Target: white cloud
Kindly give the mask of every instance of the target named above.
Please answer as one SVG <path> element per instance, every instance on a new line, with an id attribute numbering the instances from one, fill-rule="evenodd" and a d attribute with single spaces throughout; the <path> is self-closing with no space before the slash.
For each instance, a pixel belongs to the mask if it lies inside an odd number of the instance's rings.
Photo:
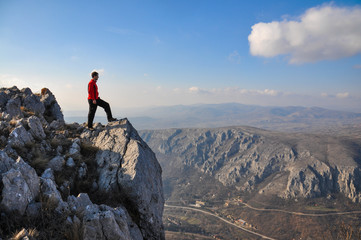
<path id="1" fill-rule="evenodd" d="M 229 54 L 228 59 L 229 62 L 233 63 L 240 64 L 241 58 L 238 52 L 239 51 L 234 50 L 236 51 L 233 51 L 233 52 Z"/>
<path id="2" fill-rule="evenodd" d="M 197 93 L 201 90 L 197 87 L 193 86 L 194 87 L 190 87 L 189 90 L 190 93 Z"/>
<path id="3" fill-rule="evenodd" d="M 250 45 L 250 53 L 255 56 L 272 57 L 279 55 L 289 55 L 289 62 L 295 64 L 325 60 L 336 59 L 347 57 L 361 53 L 361 8 L 357 6 L 353 7 L 337 7 L 333 5 L 324 5 L 309 9 L 295 21 L 291 20 L 275 21 L 267 23 L 258 23 L 252 26 L 252 31 L 248 38 Z"/>
<path id="4" fill-rule="evenodd" d="M 104 69 L 93 69 L 90 73 L 90 77 L 91 75 L 91 73 L 95 71 L 99 73 L 99 75 L 103 75 L 105 71 Z"/>
<path id="5" fill-rule="evenodd" d="M 361 64 L 357 64 L 359 65 L 354 65 L 353 68 L 356 69 L 361 69 Z"/>
<path id="6" fill-rule="evenodd" d="M 343 92 L 345 93 L 337 93 L 336 96 L 338 98 L 342 98 L 340 99 L 344 98 L 347 98 L 351 95 L 347 92 Z"/>

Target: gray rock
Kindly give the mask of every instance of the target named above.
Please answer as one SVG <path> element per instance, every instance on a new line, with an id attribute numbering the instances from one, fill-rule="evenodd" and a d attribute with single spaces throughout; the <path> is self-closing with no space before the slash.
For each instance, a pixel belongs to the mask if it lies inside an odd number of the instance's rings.
<path id="1" fill-rule="evenodd" d="M 41 193 L 44 199 L 47 203 L 48 204 L 50 209 L 54 209 L 58 207 L 61 202 L 63 202 L 60 192 L 57 189 L 57 187 L 55 183 L 52 179 L 48 178 L 42 178 L 41 176 L 40 180 L 41 184 Z"/>
<path id="2" fill-rule="evenodd" d="M 101 239 L 116 240 L 120 239 L 125 240 L 132 239 L 127 225 L 125 220 L 122 220 L 122 223 L 120 227 L 115 218 L 113 211 L 105 209 L 94 204 L 95 205 L 88 205 L 85 210 L 83 221 L 83 240 L 97 239 Z"/>
<path id="3" fill-rule="evenodd" d="M 81 157 L 80 150 L 81 150 L 80 146 L 80 142 L 78 141 L 74 141 L 72 145 L 69 150 L 69 156 L 74 157 L 72 158 L 79 159 Z"/>
<path id="4" fill-rule="evenodd" d="M 50 125 L 50 129 L 55 130 L 62 129 L 63 125 L 64 127 L 65 122 L 61 120 L 55 120 L 51 122 Z"/>
<path id="5" fill-rule="evenodd" d="M 46 179 L 52 179 L 50 180 L 55 181 L 55 179 L 53 171 L 51 168 L 47 168 L 43 173 L 41 176 L 41 178 Z"/>
<path id="6" fill-rule="evenodd" d="M 57 156 L 55 157 L 49 161 L 48 165 L 47 166 L 47 167 L 52 169 L 53 170 L 58 172 L 62 170 L 64 163 L 65 165 L 65 160 L 63 156 Z"/>
<path id="7" fill-rule="evenodd" d="M 29 131 L 34 138 L 40 140 L 44 139 L 46 136 L 43 129 L 41 122 L 38 117 L 34 116 L 30 116 L 32 117 L 29 117 L 27 121 L 28 121 L 28 125 L 30 129 Z"/>
<path id="8" fill-rule="evenodd" d="M 73 158 L 69 157 L 66 162 L 66 166 L 71 168 L 75 166 L 75 162 L 74 162 Z"/>
<path id="9" fill-rule="evenodd" d="M 13 166 L 15 162 L 14 160 L 7 155 L 7 153 L 1 150 L 0 151 L 0 175 L 10 170 Z"/>
<path id="10" fill-rule="evenodd" d="M 33 195 L 31 191 L 20 170 L 12 169 L 2 175 L 2 180 L 3 186 L 1 206 L 8 212 L 15 212 L 20 215 L 23 215 L 28 205 L 33 199 Z"/>
<path id="11" fill-rule="evenodd" d="M 27 144 L 29 144 L 33 142 L 33 138 L 26 130 L 23 126 L 18 126 L 10 133 L 9 138 L 9 142 L 12 147 L 23 147 Z"/>
<path id="12" fill-rule="evenodd" d="M 23 159 L 19 157 L 14 165 L 14 167 L 15 169 L 20 171 L 31 192 L 32 196 L 32 200 L 33 199 L 37 198 L 38 195 L 40 190 L 40 181 L 38 176 L 34 168 L 33 169 L 30 165 L 23 161 Z"/>
<path id="13" fill-rule="evenodd" d="M 68 197 L 67 201 L 69 205 L 70 210 L 78 217 L 81 219 L 83 218 L 85 209 L 88 205 L 92 205 L 92 203 L 87 193 L 81 193 L 76 197 L 72 195 Z"/>
<path id="14" fill-rule="evenodd" d="M 0 91 L 0 109 L 5 109 L 6 103 L 8 102 L 9 98 L 8 96 L 4 91 Z"/>
<path id="15" fill-rule="evenodd" d="M 108 194 L 123 194 L 125 198 L 131 202 L 133 206 L 133 213 L 139 216 L 140 221 L 138 226 L 144 239 L 164 239 L 164 232 L 162 220 L 164 201 L 161 174 L 162 170 L 153 152 L 139 136 L 128 120 L 124 119 L 116 123 L 110 123 L 102 130 L 98 133 L 84 131 L 81 136 L 84 140 L 92 142 L 101 150 L 96 154 L 97 167 L 99 175 L 99 179 L 98 184 L 100 189 Z"/>
<path id="16" fill-rule="evenodd" d="M 43 103 L 41 102 L 39 97 L 31 93 L 32 94 L 26 94 L 25 98 L 24 96 L 23 104 L 25 108 L 35 113 L 35 115 L 43 115 L 45 111 L 45 108 Z"/>
<path id="17" fill-rule="evenodd" d="M 26 212 L 27 217 L 35 219 L 33 218 L 35 218 L 39 217 L 41 212 L 41 206 L 42 206 L 40 202 L 34 202 L 30 203 L 27 207 Z"/>
<path id="18" fill-rule="evenodd" d="M 82 162 L 80 165 L 79 169 L 78 170 L 78 178 L 81 179 L 85 178 L 85 177 L 87 173 L 87 167 L 86 163 Z"/>
<path id="19" fill-rule="evenodd" d="M 58 103 L 57 102 L 55 97 L 49 89 L 47 89 L 44 95 L 42 95 L 40 100 L 44 105 L 45 109 L 46 109 L 44 114 L 50 116 L 51 116 L 52 119 L 56 120 L 60 120 L 60 122 L 64 122 L 64 117 L 61 111 L 61 109 Z"/>
<path id="20" fill-rule="evenodd" d="M 16 118 L 14 117 L 22 118 L 23 116 L 22 112 L 20 108 L 21 107 L 21 103 L 20 99 L 16 98 L 17 99 L 11 99 L 7 102 L 6 109 L 6 113 L 9 114 L 10 118 Z"/>

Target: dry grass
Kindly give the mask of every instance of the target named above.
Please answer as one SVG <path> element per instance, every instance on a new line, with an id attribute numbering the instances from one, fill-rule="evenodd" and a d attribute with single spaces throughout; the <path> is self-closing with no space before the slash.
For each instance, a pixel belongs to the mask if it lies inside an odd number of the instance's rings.
<path id="1" fill-rule="evenodd" d="M 28 117 L 36 115 L 34 114 L 36 113 L 32 111 L 23 106 L 20 107 L 20 108 L 24 116 L 24 117 Z"/>
<path id="2" fill-rule="evenodd" d="M 24 228 L 21 230 L 16 232 L 12 238 L 10 239 L 13 240 L 21 240 L 25 238 L 26 237 L 28 237 L 28 239 L 33 240 L 37 239 L 37 238 L 39 235 L 38 231 L 35 229 L 30 229 L 28 230 Z"/>

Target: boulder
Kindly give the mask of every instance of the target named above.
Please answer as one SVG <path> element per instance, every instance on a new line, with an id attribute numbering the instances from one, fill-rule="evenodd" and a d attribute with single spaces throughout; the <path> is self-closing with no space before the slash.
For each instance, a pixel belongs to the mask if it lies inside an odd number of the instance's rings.
<path id="1" fill-rule="evenodd" d="M 20 171 L 30 190 L 32 195 L 32 199 L 34 199 L 38 196 L 40 188 L 40 181 L 38 176 L 34 168 L 33 168 L 28 164 L 20 157 L 19 157 L 14 165 L 14 167 L 15 169 Z"/>
<path id="2" fill-rule="evenodd" d="M 7 153 L 1 150 L 0 151 L 0 175 L 10 170 L 14 164 L 15 162 L 14 160 L 7 155 Z"/>
<path id="3" fill-rule="evenodd" d="M 129 231 L 128 226 L 125 219 L 120 219 L 121 224 L 119 225 L 113 212 L 108 208 L 104 206 L 99 206 L 94 204 L 92 205 L 88 205 L 85 210 L 84 214 L 82 231 L 84 240 L 100 239 L 117 240 L 131 240 L 132 238 Z"/>
<path id="4" fill-rule="evenodd" d="M 50 119 L 56 120 L 60 120 L 60 122 L 64 122 L 64 117 L 60 107 L 56 100 L 55 96 L 52 93 L 49 89 L 44 89 L 44 92 L 42 89 L 42 95 L 40 101 L 44 104 L 45 110 L 44 115 Z"/>
<path id="5" fill-rule="evenodd" d="M 61 171 L 65 163 L 65 160 L 63 156 L 57 156 L 55 157 L 49 161 L 48 165 L 47 166 L 47 167 L 52 169 L 53 170 L 58 172 Z"/>
<path id="6" fill-rule="evenodd" d="M 132 215 L 137 215 L 139 219 L 138 226 L 144 239 L 164 239 L 164 232 L 162 220 L 164 201 L 161 174 L 162 170 L 157 160 L 155 155 L 145 142 L 141 139 L 136 131 L 126 118 L 116 123 L 110 123 L 103 128 L 99 133 L 96 132 L 84 131 L 81 136 L 85 141 L 92 142 L 99 150 L 96 156 L 97 167 L 99 175 L 98 185 L 100 190 L 106 194 L 112 195 L 114 194 L 123 195 L 126 200 L 131 206 Z"/>
<path id="7" fill-rule="evenodd" d="M 68 197 L 67 202 L 68 202 L 70 211 L 74 213 L 75 215 L 81 219 L 83 218 L 86 207 L 93 204 L 90 199 L 87 193 L 81 193 L 76 197 L 72 195 Z"/>
<path id="8" fill-rule="evenodd" d="M 1 205 L 4 210 L 10 213 L 14 212 L 22 216 L 25 212 L 28 205 L 33 199 L 33 195 L 31 191 L 20 170 L 12 169 L 2 175 L 2 181 L 3 185 L 2 198 Z"/>
<path id="9" fill-rule="evenodd" d="M 1 89 L 0 92 L 0 109 L 5 109 L 6 103 L 8 102 L 9 98 L 7 94 Z"/>
<path id="10" fill-rule="evenodd" d="M 12 147 L 19 147 L 19 148 L 23 147 L 27 144 L 31 144 L 29 143 L 33 142 L 33 138 L 30 133 L 27 132 L 25 128 L 21 125 L 17 127 L 10 133 L 9 138 L 9 142 Z"/>
<path id="11" fill-rule="evenodd" d="M 41 115 L 44 113 L 45 109 L 44 104 L 41 102 L 39 97 L 38 96 L 31 93 L 32 94 L 26 94 L 25 98 L 24 96 L 23 104 L 25 108 L 33 112 L 34 112 L 35 115 Z"/>
<path id="12" fill-rule="evenodd" d="M 21 108 L 21 103 L 20 99 L 16 98 L 17 99 L 11 99 L 7 102 L 6 107 L 6 113 L 9 114 L 10 118 L 14 118 L 17 117 L 22 118 L 23 116 L 22 112 L 20 106 Z"/>
<path id="13" fill-rule="evenodd" d="M 69 157 L 66 162 L 66 166 L 71 168 L 75 166 L 75 162 L 74 162 L 73 158 Z"/>
<path id="14" fill-rule="evenodd" d="M 38 140 L 41 140 L 45 138 L 46 136 L 43 129 L 41 122 L 38 117 L 34 116 L 32 116 L 28 118 L 27 122 L 30 129 L 29 131 L 34 138 Z"/>

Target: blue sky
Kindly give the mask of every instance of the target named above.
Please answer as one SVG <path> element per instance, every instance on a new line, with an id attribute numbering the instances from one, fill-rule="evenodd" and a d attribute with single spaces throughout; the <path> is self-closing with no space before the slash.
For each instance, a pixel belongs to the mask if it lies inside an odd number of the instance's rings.
<path id="1" fill-rule="evenodd" d="M 55 94 L 65 113 L 73 111 L 87 111 L 86 90 L 90 72 L 95 69 L 101 73 L 98 84 L 101 98 L 109 102 L 115 111 L 139 107 L 185 104 L 237 102 L 246 104 L 287 106 L 291 105 L 323 107 L 361 112 L 361 1 L 313 1 L 309 0 L 289 1 L 214 1 L 208 0 L 188 1 L 37 1 L 0 0 L 0 84 L 5 87 L 16 85 L 20 88 L 28 86 L 36 93 L 43 87 L 48 87 Z"/>

